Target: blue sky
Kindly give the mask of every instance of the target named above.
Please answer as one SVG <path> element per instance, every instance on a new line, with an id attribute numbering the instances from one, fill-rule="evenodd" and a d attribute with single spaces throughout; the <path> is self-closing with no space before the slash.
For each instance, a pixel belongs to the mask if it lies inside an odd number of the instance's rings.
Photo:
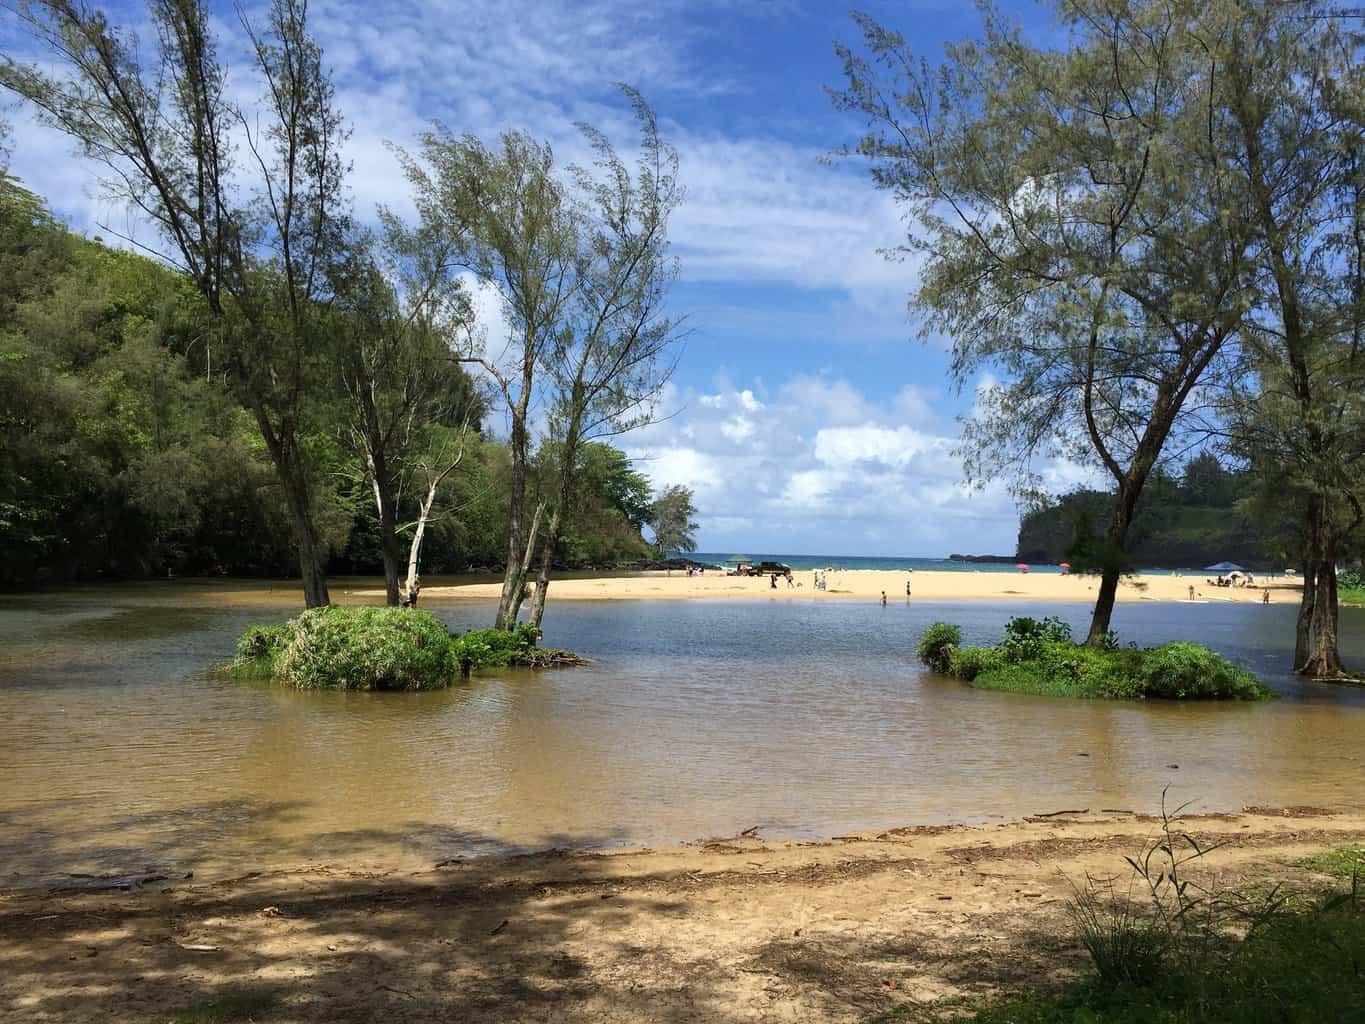
<path id="1" fill-rule="evenodd" d="M 643 91 L 680 154 L 688 199 L 676 216 L 671 237 L 683 270 L 672 303 L 692 324 L 686 351 L 663 403 L 667 419 L 621 440 L 655 483 L 684 483 L 696 489 L 702 551 L 939 555 L 954 551 L 1012 553 L 1018 517 L 1013 501 L 1000 484 L 973 493 L 963 486 L 954 441 L 975 397 L 949 391 L 944 342 L 920 343 L 905 303 L 916 269 L 885 260 L 875 251 L 904 237 L 899 211 L 855 163 L 819 159 L 857 135 L 858 123 L 834 110 L 824 89 L 841 83 L 832 43 L 858 35 L 845 7 L 807 0 L 538 3 L 527 0 L 464 0 L 458 3 L 313 0 L 311 19 L 336 76 L 340 106 L 353 125 L 354 198 L 362 213 L 382 202 L 403 210 L 406 188 L 384 141 L 408 145 L 432 118 L 486 138 L 516 127 L 550 141 L 566 164 L 583 151 L 573 122 L 590 120 L 628 148 L 632 138 L 629 112 L 610 84 L 625 80 Z M 96 233 L 100 223 L 137 230 L 100 195 L 96 178 L 66 142 L 12 111 L 17 131 L 11 168 L 76 228 Z M 862 9 L 902 33 L 933 61 L 946 41 L 971 36 L 980 22 L 970 2 L 867 3 Z M 1008 4 L 1032 29 L 1046 30 L 1048 14 L 1033 3 Z M 4 14 L 0 45 L 15 54 L 28 48 Z M 1055 466 L 1051 484 L 1068 487 L 1078 470 Z M 113 5 L 118 20 L 139 16 L 141 7 Z"/>

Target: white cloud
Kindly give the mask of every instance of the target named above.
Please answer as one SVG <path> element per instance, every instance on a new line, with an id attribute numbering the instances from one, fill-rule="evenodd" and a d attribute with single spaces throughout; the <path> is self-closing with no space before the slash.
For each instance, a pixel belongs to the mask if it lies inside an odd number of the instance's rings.
<path id="1" fill-rule="evenodd" d="M 669 391 L 662 405 L 678 415 L 622 439 L 628 451 L 657 485 L 680 484 L 694 488 L 700 513 L 702 550 L 809 551 L 816 553 L 946 554 L 953 550 L 996 553 L 1013 551 L 1018 512 L 1005 486 L 996 483 L 978 491 L 963 484 L 960 461 L 954 451 L 956 424 L 933 414 L 933 393 L 917 388 L 904 389 L 886 402 L 871 401 L 845 378 L 829 375 L 796 375 L 775 388 L 770 400 L 760 402 L 754 391 L 729 382 L 712 392 Z M 740 419 L 745 423 L 741 438 L 733 425 Z M 1071 473 L 1071 466 L 1057 466 L 1057 474 Z"/>

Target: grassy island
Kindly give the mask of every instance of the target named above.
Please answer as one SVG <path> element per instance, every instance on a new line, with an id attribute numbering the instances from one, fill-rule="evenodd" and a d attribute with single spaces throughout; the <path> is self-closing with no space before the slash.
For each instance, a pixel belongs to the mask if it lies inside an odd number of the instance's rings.
<path id="1" fill-rule="evenodd" d="M 1072 641 L 1069 625 L 1054 616 L 1040 620 L 1018 616 L 1010 620 L 999 644 L 992 647 L 963 646 L 961 628 L 947 623 L 935 623 L 922 634 L 918 643 L 918 660 L 936 672 L 958 678 L 978 688 L 1049 696 L 1130 700 L 1153 699 L 1198 700 L 1272 700 L 1275 694 L 1249 671 L 1236 666 L 1211 649 L 1191 642 L 1174 642 L 1152 648 L 1120 647 L 1112 637 L 1104 646 L 1081 645 Z"/>
<path id="2" fill-rule="evenodd" d="M 514 632 L 486 629 L 452 635 L 438 618 L 426 611 L 387 607 L 348 608 L 332 606 L 308 610 L 286 624 L 274 626 L 254 625 L 242 634 L 229 672 L 236 678 L 277 680 L 302 689 L 419 691 L 443 688 L 479 669 L 513 667 L 539 668 L 585 663 L 585 659 L 566 651 L 539 647 L 540 631 L 532 625 L 520 625 Z"/>

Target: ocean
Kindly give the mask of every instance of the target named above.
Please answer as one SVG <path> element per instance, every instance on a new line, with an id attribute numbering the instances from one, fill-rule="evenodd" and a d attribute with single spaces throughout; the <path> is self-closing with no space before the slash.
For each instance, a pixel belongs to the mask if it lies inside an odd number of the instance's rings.
<path id="1" fill-rule="evenodd" d="M 912 571 L 964 571 L 1019 572 L 1015 563 L 979 563 L 956 561 L 943 558 L 878 556 L 776 554 L 757 552 L 695 552 L 685 556 L 699 562 L 717 565 L 733 564 L 737 560 L 753 562 L 770 561 L 787 564 L 795 570 L 807 571 L 829 567 L 851 570 Z M 1061 573 L 1060 566 L 1030 564 L 1030 572 Z"/>

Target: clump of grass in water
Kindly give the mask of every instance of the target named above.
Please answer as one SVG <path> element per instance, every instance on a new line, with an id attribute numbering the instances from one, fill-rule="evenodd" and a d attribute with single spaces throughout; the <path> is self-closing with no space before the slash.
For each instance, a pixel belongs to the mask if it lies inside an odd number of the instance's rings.
<path id="1" fill-rule="evenodd" d="M 1251 673 L 1230 663 L 1216 652 L 1196 643 L 1176 642 L 1149 649 L 1121 648 L 1111 633 L 1101 647 L 1073 643 L 1069 625 L 1054 616 L 1040 620 L 1020 616 L 1010 620 L 999 644 L 994 647 L 961 646 L 961 629 L 948 623 L 934 623 L 921 635 L 918 646 L 919 660 L 935 671 L 958 678 L 979 688 L 1047 696 L 1120 699 L 1212 699 L 1273 700 L 1275 694 Z"/>
<path id="2" fill-rule="evenodd" d="M 282 626 L 251 626 L 239 639 L 236 657 L 226 672 L 238 680 L 276 680 L 301 689 L 418 691 L 443 688 L 478 669 L 514 667 L 543 668 L 587 662 L 568 651 L 539 647 L 540 631 L 527 623 L 511 631 L 488 629 L 452 636 L 441 621 L 426 611 L 386 607 L 343 608 L 335 606 L 308 610 Z"/>

